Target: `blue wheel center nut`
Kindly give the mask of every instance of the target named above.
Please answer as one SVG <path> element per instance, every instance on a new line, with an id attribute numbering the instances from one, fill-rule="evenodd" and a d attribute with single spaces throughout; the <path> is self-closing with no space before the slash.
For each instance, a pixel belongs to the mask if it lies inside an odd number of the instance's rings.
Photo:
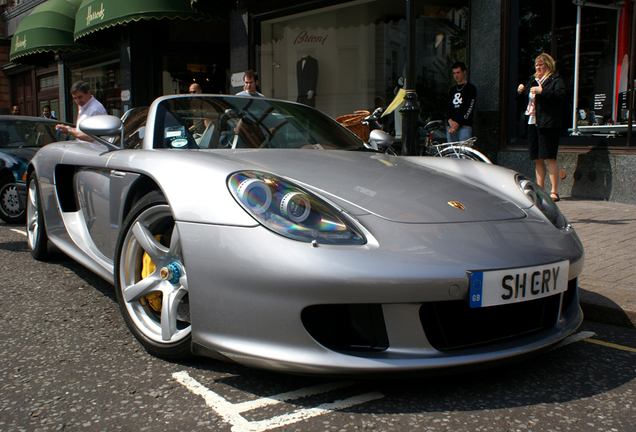
<path id="1" fill-rule="evenodd" d="M 177 262 L 173 262 L 164 267 L 161 271 L 161 275 L 164 280 L 166 280 L 172 284 L 177 284 L 182 274 L 181 266 Z"/>

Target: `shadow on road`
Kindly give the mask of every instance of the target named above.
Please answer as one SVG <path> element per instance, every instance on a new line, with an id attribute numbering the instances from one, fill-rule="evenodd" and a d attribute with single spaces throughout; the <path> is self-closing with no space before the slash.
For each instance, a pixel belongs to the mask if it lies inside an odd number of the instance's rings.
<path id="1" fill-rule="evenodd" d="M 632 329 L 636 329 L 636 316 L 631 316 L 618 304 L 607 297 L 593 291 L 579 288 L 579 294 L 584 315 L 586 320 Z"/>
<path id="2" fill-rule="evenodd" d="M 367 392 L 381 391 L 385 398 L 342 410 L 349 413 L 393 414 L 493 410 L 548 404 L 557 404 L 580 400 L 604 394 L 636 379 L 634 367 L 635 354 L 592 344 L 581 341 L 536 356 L 524 361 L 489 369 L 450 375 L 393 379 L 357 379 L 354 387 L 335 391 L 330 397 L 336 400 Z M 220 393 L 230 393 L 240 400 L 241 394 L 265 398 L 274 395 L 331 382 L 338 379 L 288 375 L 258 370 L 208 359 L 198 359 L 193 362 L 178 363 L 203 385 Z M 324 395 L 316 395 L 293 401 L 294 405 L 304 408 L 312 408 L 324 402 Z"/>
<path id="3" fill-rule="evenodd" d="M 26 242 L 24 241 L 20 241 L 16 242 L 6 242 L 0 243 L 0 250 L 2 250 L 10 252 L 28 252 L 29 250 Z"/>
<path id="4" fill-rule="evenodd" d="M 66 255 L 49 242 L 49 252 L 52 256 L 47 261 L 48 264 L 54 264 L 65 268 L 75 274 L 84 281 L 86 285 L 95 289 L 104 295 L 115 303 L 114 307 L 117 307 L 117 302 L 113 285 L 108 282 L 72 259 Z M 28 251 L 28 247 L 25 241 L 24 245 L 26 253 Z"/>

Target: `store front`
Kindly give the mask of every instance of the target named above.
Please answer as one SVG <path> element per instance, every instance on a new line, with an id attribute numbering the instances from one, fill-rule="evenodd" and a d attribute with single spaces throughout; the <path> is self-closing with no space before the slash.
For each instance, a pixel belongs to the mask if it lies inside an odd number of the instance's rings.
<path id="1" fill-rule="evenodd" d="M 451 67 L 454 61 L 468 62 L 469 44 L 469 0 L 451 0 L 443 3 L 423 1 L 416 2 L 415 15 L 415 43 L 417 52 L 413 84 L 406 81 L 407 1 L 361 0 L 298 12 L 294 9 L 275 13 L 264 11 L 254 16 L 255 52 L 253 65 L 260 74 L 260 87 L 265 96 L 300 102 L 317 108 L 333 117 L 359 110 L 372 110 L 379 106 L 388 106 L 400 88 L 417 89 L 421 108 L 431 116 L 440 116 L 443 112 L 445 98 L 452 79 Z M 397 136 L 401 134 L 398 117 Z"/>
<path id="2" fill-rule="evenodd" d="M 67 93 L 73 83 L 80 80 L 89 82 L 93 94 L 104 106 L 109 114 L 120 116 L 129 108 L 148 105 L 156 98 L 163 95 L 186 92 L 191 82 L 199 82 L 205 91 L 223 93 L 227 92 L 226 74 L 229 61 L 229 35 L 228 18 L 194 11 L 190 0 L 141 0 L 133 2 L 123 2 L 112 0 L 48 0 L 23 13 L 14 33 L 11 37 L 12 45 L 9 64 L 4 65 L 3 71 L 10 78 L 15 100 L 24 106 L 27 115 L 38 115 L 44 105 L 50 105 L 60 119 L 72 122 L 77 118 L 77 107 Z"/>
<path id="3" fill-rule="evenodd" d="M 509 54 L 510 62 L 508 91 L 507 134 L 505 138 L 505 147 L 525 144 L 523 121 L 524 106 L 515 100 L 515 89 L 519 83 L 526 83 L 534 70 L 534 58 L 542 52 L 547 52 L 556 60 L 558 72 L 563 79 L 566 87 L 566 96 L 563 119 L 567 127 L 563 129 L 562 145 L 566 148 L 604 144 L 609 147 L 636 147 L 636 139 L 627 139 L 630 114 L 628 101 L 630 88 L 629 77 L 630 24 L 632 19 L 630 1 L 620 4 L 615 1 L 603 0 L 593 2 L 561 2 L 550 0 L 518 0 L 511 3 L 510 37 Z"/>
<path id="4" fill-rule="evenodd" d="M 468 65 L 470 82 L 477 86 L 474 132 L 478 139 L 476 146 L 492 160 L 534 178 L 534 162 L 528 159 L 522 107 L 516 99 L 516 88 L 534 73 L 534 58 L 543 51 L 551 54 L 557 62 L 557 70 L 565 81 L 567 93 L 563 111 L 564 124 L 559 155 L 560 175 L 559 191 L 562 196 L 577 196 L 636 203 L 636 193 L 631 190 L 633 168 L 636 164 L 636 136 L 630 135 L 629 119 L 633 117 L 629 101 L 634 66 L 630 64 L 634 31 L 629 27 L 634 17 L 633 1 L 598 0 L 594 2 L 550 0 L 470 0 L 336 1 L 330 0 L 306 2 L 241 0 L 234 15 L 231 70 L 235 76 L 246 69 L 255 69 L 260 75 L 261 92 L 268 96 L 310 104 L 334 117 L 362 109 L 370 110 L 381 104 L 386 107 L 399 87 L 416 91 L 423 119 L 443 119 L 444 100 L 453 80 L 450 67 L 454 61 L 463 61 Z M 414 42 L 409 53 L 408 23 L 414 27 Z M 401 116 L 396 114 L 393 133 L 399 137 Z M 411 83 L 406 81 L 410 55 L 414 73 Z M 241 80 L 235 79 L 232 93 L 240 92 Z M 408 5 L 417 11 L 407 18 Z"/>
<path id="5" fill-rule="evenodd" d="M 11 105 L 19 105 L 22 115 L 35 116 L 41 115 L 41 108 L 46 105 L 51 106 L 59 118 L 60 99 L 57 94 L 59 79 L 55 58 L 56 52 L 66 52 L 81 51 L 80 47 L 73 41 L 73 28 L 76 11 L 82 0 L 49 0 L 29 10 L 28 4 L 24 2 L 4 12 L 3 18 L 8 20 L 3 25 L 6 37 L 11 37 L 9 58 L 11 62 L 2 65 L 2 71 L 10 79 L 11 97 Z"/>
<path id="6" fill-rule="evenodd" d="M 634 20 L 633 1 L 596 0 L 592 2 L 547 0 L 514 0 L 502 3 L 507 20 L 502 66 L 505 92 L 502 99 L 502 132 L 497 160 L 499 164 L 523 172 L 532 178 L 534 174 L 534 163 L 527 158 L 527 148 L 524 130 L 524 106 L 515 99 L 515 89 L 521 83 L 526 83 L 533 72 L 534 57 L 543 51 L 548 53 L 557 61 L 557 70 L 566 85 L 566 96 L 563 113 L 564 126 L 560 141 L 558 161 L 560 170 L 559 193 L 563 196 L 591 198 L 636 204 L 636 192 L 632 186 L 636 159 L 636 136 L 631 129 L 636 125 L 630 102 L 634 79 L 634 29 L 630 28 Z"/>

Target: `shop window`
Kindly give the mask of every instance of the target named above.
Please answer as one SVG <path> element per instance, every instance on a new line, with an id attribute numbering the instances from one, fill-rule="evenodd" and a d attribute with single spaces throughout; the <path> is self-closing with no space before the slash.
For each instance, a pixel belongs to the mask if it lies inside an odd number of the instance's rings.
<path id="1" fill-rule="evenodd" d="M 57 74 L 52 75 L 44 76 L 39 77 L 39 91 L 57 90 L 59 85 L 59 79 Z"/>
<path id="2" fill-rule="evenodd" d="M 469 0 L 448 0 L 442 5 L 436 1 L 416 1 L 416 72 L 415 83 L 405 83 L 406 41 L 406 1 L 377 0 L 352 2 L 280 17 L 260 22 L 260 45 L 256 46 L 257 67 L 260 77 L 260 91 L 268 97 L 296 101 L 315 107 L 333 117 L 359 110 L 373 110 L 379 103 L 387 107 L 400 87 L 414 88 L 418 94 L 425 117 L 443 115 L 445 98 L 449 88 L 454 84 L 451 67 L 456 60 L 468 63 Z"/>

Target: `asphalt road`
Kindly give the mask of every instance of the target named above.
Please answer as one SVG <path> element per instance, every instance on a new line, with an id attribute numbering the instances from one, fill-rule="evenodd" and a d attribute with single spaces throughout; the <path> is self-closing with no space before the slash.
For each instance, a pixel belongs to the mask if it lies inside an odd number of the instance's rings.
<path id="1" fill-rule="evenodd" d="M 636 431 L 636 331 L 586 322 L 579 330 L 579 340 L 519 363 L 479 372 L 425 378 L 395 379 L 344 380 L 290 376 L 204 359 L 188 363 L 167 362 L 148 355 L 129 332 L 119 312 L 111 285 L 60 254 L 51 263 L 39 263 L 29 257 L 23 227 L 0 224 L 0 311 L 0 431 L 268 431 L 595 431 Z"/>

